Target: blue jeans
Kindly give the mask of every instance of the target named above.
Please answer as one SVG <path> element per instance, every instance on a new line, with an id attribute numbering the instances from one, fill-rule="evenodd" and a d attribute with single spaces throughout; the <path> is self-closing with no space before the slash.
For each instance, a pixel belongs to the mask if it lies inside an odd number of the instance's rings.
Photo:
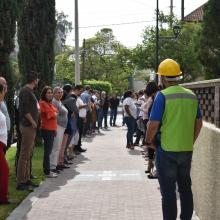
<path id="1" fill-rule="evenodd" d="M 127 145 L 132 144 L 133 146 L 133 138 L 135 126 L 136 120 L 132 117 L 124 117 L 125 124 L 126 124 L 128 129 L 127 132 Z"/>
<path id="2" fill-rule="evenodd" d="M 117 109 L 111 109 L 110 112 L 110 125 L 112 125 L 110 126 L 115 125 L 117 116 Z"/>
<path id="3" fill-rule="evenodd" d="M 107 109 L 104 109 L 103 112 L 104 125 L 105 129 L 107 127 L 107 123 L 108 111 Z"/>
<path id="4" fill-rule="evenodd" d="M 181 212 L 180 219 L 183 220 L 191 220 L 193 212 L 193 198 L 191 188 L 191 181 L 190 172 L 191 166 L 192 152 L 170 152 L 164 151 L 161 147 L 157 147 L 156 152 L 156 164 L 158 179 L 159 181 L 162 198 L 163 220 L 176 220 L 177 216 L 177 212 L 176 189 L 176 183 L 178 184 L 178 188 L 180 195 L 181 208 Z"/>
<path id="5" fill-rule="evenodd" d="M 97 112 L 97 118 L 98 124 L 98 128 L 101 128 L 102 127 L 103 113 L 103 109 L 98 109 Z"/>

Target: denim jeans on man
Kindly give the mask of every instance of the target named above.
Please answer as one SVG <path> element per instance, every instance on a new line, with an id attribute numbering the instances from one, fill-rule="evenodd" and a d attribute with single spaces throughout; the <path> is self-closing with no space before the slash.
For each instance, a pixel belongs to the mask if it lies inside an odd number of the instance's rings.
<path id="1" fill-rule="evenodd" d="M 133 144 L 133 138 L 135 126 L 136 120 L 132 117 L 124 117 L 125 124 L 126 124 L 128 129 L 127 134 L 127 145 L 130 144 L 134 145 Z"/>
<path id="2" fill-rule="evenodd" d="M 111 125 L 115 126 L 116 125 L 117 113 L 117 109 L 111 109 L 110 112 L 110 126 L 113 126 Z"/>
<path id="3" fill-rule="evenodd" d="M 163 220 L 176 220 L 177 216 L 177 212 L 176 189 L 176 182 L 178 186 L 178 190 L 180 194 L 181 211 L 180 218 L 182 220 L 191 220 L 193 212 L 193 198 L 191 188 L 191 181 L 190 172 L 191 166 L 192 152 L 172 152 L 164 151 L 161 147 L 157 147 L 156 152 L 156 163 L 158 179 L 160 184 L 160 187 L 162 198 Z"/>
<path id="4" fill-rule="evenodd" d="M 104 127 L 107 128 L 107 124 L 108 110 L 107 109 L 103 109 L 103 115 L 104 123 Z"/>
<path id="5" fill-rule="evenodd" d="M 49 175 L 50 171 L 50 155 L 52 151 L 55 134 L 55 131 L 48 130 L 42 129 L 41 131 L 42 137 L 44 141 L 44 150 L 43 167 L 44 173 L 45 175 Z"/>

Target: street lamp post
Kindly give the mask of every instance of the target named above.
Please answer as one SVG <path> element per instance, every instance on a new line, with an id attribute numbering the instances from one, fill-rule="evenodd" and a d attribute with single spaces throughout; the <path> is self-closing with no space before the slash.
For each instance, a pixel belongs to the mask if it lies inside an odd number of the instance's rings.
<path id="1" fill-rule="evenodd" d="M 157 73 L 158 64 L 160 63 L 158 63 L 159 61 L 158 62 L 159 56 L 159 0 L 156 0 L 156 55 L 155 70 L 155 74 L 156 72 Z M 158 83 L 158 75 L 156 74 L 156 79 L 156 83 Z"/>
<path id="2" fill-rule="evenodd" d="M 157 73 L 157 69 L 159 64 L 159 40 L 162 39 L 174 39 L 178 38 L 179 34 L 180 34 L 181 28 L 179 25 L 173 25 L 173 36 L 159 36 L 159 0 L 156 0 L 156 52 L 155 73 L 156 73 Z M 158 75 L 156 74 L 156 82 L 158 85 Z"/>
<path id="3" fill-rule="evenodd" d="M 75 85 L 81 84 L 80 83 L 80 59 L 79 42 L 79 34 L 78 17 L 78 0 L 75 0 Z"/>

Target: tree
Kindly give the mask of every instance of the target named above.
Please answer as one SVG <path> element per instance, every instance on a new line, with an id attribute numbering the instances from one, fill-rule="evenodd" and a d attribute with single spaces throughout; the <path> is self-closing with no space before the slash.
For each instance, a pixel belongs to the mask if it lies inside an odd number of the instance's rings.
<path id="1" fill-rule="evenodd" d="M 182 27 L 180 36 L 176 39 L 171 39 L 168 37 L 173 36 L 173 31 L 168 24 L 171 20 L 167 19 L 164 22 L 168 23 L 166 26 L 160 25 L 159 36 L 160 34 L 159 47 L 159 62 L 167 58 L 172 58 L 181 64 L 181 68 L 184 77 L 184 81 L 189 81 L 193 80 L 199 76 L 197 75 L 202 73 L 202 66 L 198 59 L 198 53 L 197 46 L 198 36 L 201 28 L 200 24 L 183 24 Z M 133 61 L 138 69 L 155 69 L 155 47 L 156 27 L 147 27 L 144 32 L 143 36 L 143 40 L 142 44 L 138 45 L 133 51 Z M 163 19 L 163 16 L 159 17 Z"/>
<path id="2" fill-rule="evenodd" d="M 204 11 L 204 17 L 201 34 L 200 45 L 200 59 L 203 65 L 204 65 L 206 77 L 207 79 L 214 78 L 219 78 L 220 76 L 220 42 L 219 38 L 220 34 L 220 13 L 219 15 L 220 7 L 220 2 L 217 0 L 209 0 L 205 6 Z"/>
<path id="3" fill-rule="evenodd" d="M 82 72 L 82 78 L 87 79 L 101 80 L 110 82 L 113 86 L 113 90 L 120 92 L 128 88 L 128 76 L 132 73 L 132 69 L 131 56 L 132 56 L 131 51 L 118 42 L 115 38 L 111 29 L 105 28 L 96 33 L 97 34 L 92 38 L 86 39 L 85 44 L 85 48 L 82 48 L 82 55 L 84 61 L 83 68 L 81 68 Z"/>
<path id="4" fill-rule="evenodd" d="M 68 15 L 65 15 L 64 12 L 56 12 L 56 34 L 55 49 L 55 53 L 58 54 L 63 51 L 62 50 L 64 47 L 65 49 L 66 42 L 66 38 L 67 34 L 71 32 L 73 28 L 72 26 L 72 22 L 68 21 Z"/>
<path id="5" fill-rule="evenodd" d="M 74 69 L 75 64 L 73 59 L 72 57 L 72 53 L 73 49 L 69 47 L 66 47 L 65 51 L 56 56 L 55 60 L 56 62 L 56 67 L 55 84 L 60 84 L 62 85 L 66 83 L 74 84 L 74 77 L 75 67 Z"/>
<path id="6" fill-rule="evenodd" d="M 39 91 L 41 91 L 42 87 L 46 85 L 51 85 L 53 80 L 54 66 L 55 61 L 54 58 L 54 45 L 56 24 L 55 17 L 55 0 L 37 0 L 27 0 L 23 1 L 18 22 L 18 34 L 19 52 L 18 56 L 19 64 L 19 69 L 21 73 L 23 81 L 25 84 L 27 74 L 29 74 L 31 70 L 39 73 L 40 77 L 40 82 Z"/>
<path id="7" fill-rule="evenodd" d="M 17 1 L 15 0 L 1 0 L 0 5 L 0 76 L 4 77 L 7 81 L 8 85 L 8 91 L 6 99 L 9 113 L 10 115 L 11 120 L 13 123 L 13 107 L 14 93 L 13 86 L 14 84 L 12 70 L 10 62 L 10 55 L 14 48 L 14 37 L 16 29 L 17 7 Z M 10 134 L 9 138 L 9 142 L 10 142 L 11 134 Z"/>

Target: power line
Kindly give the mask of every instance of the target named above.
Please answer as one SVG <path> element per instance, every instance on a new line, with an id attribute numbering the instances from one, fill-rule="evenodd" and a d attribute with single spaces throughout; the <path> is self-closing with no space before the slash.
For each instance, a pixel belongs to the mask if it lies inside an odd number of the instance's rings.
<path id="1" fill-rule="evenodd" d="M 146 23 L 153 22 L 156 20 L 153 20 L 149 21 L 137 21 L 131 22 L 119 23 L 109 24 L 95 25 L 87 26 L 79 27 L 80 29 L 91 28 L 100 27 L 111 26 L 115 26 L 128 25 L 142 23 Z"/>

